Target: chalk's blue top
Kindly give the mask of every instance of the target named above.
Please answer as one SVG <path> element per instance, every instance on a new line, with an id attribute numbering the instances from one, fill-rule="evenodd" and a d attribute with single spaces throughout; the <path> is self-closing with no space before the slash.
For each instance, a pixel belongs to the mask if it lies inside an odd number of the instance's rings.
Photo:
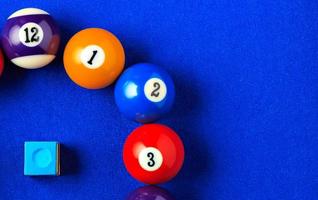
<path id="1" fill-rule="evenodd" d="M 34 176 L 37 175 L 58 175 L 59 165 L 58 143 L 56 142 L 34 142 L 28 141 L 30 142 L 25 142 L 25 147 L 24 168 L 24 175 Z"/>

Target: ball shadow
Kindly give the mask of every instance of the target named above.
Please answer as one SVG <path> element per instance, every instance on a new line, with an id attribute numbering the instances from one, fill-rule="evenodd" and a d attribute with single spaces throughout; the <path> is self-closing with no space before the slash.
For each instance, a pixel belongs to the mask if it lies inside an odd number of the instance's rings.
<path id="1" fill-rule="evenodd" d="M 161 122 L 170 126 L 178 133 L 184 142 L 185 150 L 185 159 L 183 167 L 179 174 L 172 182 L 167 184 L 175 193 L 174 194 L 177 199 L 185 199 L 198 200 L 202 199 L 201 192 L 199 191 L 194 191 L 194 185 L 199 185 L 207 180 L 211 179 L 211 177 L 206 177 L 207 171 L 213 169 L 213 153 L 209 147 L 208 141 L 202 139 L 200 136 L 204 130 L 200 127 L 204 127 L 203 122 L 195 121 L 195 118 L 200 116 L 202 111 L 206 109 L 201 98 L 203 96 L 198 93 L 198 85 L 191 81 L 191 77 L 181 75 L 177 72 L 170 72 L 174 79 L 176 90 L 176 98 L 173 111 L 164 119 Z"/>
<path id="2" fill-rule="evenodd" d="M 57 20 L 57 24 L 59 24 L 60 33 L 61 39 L 60 37 L 60 42 L 59 49 L 54 60 L 50 65 L 52 65 L 50 68 L 54 71 L 58 73 L 64 72 L 64 67 L 63 60 L 64 50 L 68 41 L 69 41 L 74 34 L 78 32 L 81 28 L 79 25 L 81 23 L 73 23 L 75 22 L 71 20 L 67 20 L 63 19 L 63 21 L 59 20 Z M 58 68 L 58 70 L 55 69 Z"/>
<path id="3" fill-rule="evenodd" d="M 4 70 L 0 79 L 0 95 L 9 95 L 2 92 L 3 91 L 15 91 L 16 88 L 18 88 L 22 87 L 22 83 L 25 79 L 25 69 L 23 69 L 19 67 L 16 66 L 7 59 L 5 55 L 4 56 L 5 60 L 4 65 Z"/>
<path id="4" fill-rule="evenodd" d="M 125 51 L 125 68 L 127 68 L 135 64 L 145 62 L 150 62 L 148 61 L 149 55 L 148 57 L 148 52 L 145 46 L 141 45 L 142 44 L 142 40 L 138 41 L 138 40 L 126 37 L 127 36 L 121 36 L 123 37 L 119 38 L 122 43 L 123 46 Z"/>
<path id="5" fill-rule="evenodd" d="M 80 167 L 79 156 L 75 148 L 71 148 L 61 144 L 60 148 L 61 164 L 61 176 L 75 175 L 76 174 L 80 173 Z"/>

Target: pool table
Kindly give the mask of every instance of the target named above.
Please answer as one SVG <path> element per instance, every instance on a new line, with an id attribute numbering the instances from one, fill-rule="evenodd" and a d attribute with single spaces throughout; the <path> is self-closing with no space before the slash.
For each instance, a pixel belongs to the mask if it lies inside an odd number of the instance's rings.
<path id="1" fill-rule="evenodd" d="M 292 200 L 314 200 L 318 198 L 318 1 L 294 0 L 236 0 L 195 0 L 177 1 L 172 0 L 154 1 L 54 0 L 50 1 L 28 0 L 9 0 L 0 5 L 0 30 L 8 17 L 14 11 L 27 7 L 35 7 L 48 11 L 55 19 L 61 30 L 61 44 L 56 58 L 53 63 L 41 69 L 29 70 L 16 67 L 6 59 L 3 73 L 0 80 L 0 200 L 102 199 L 125 200 L 129 194 L 144 185 L 131 177 L 126 170 L 122 158 L 122 146 L 130 132 L 140 125 L 121 114 L 116 106 L 114 98 L 114 84 L 104 89 L 90 90 L 82 88 L 73 83 L 67 75 L 63 66 L 63 51 L 68 40 L 77 32 L 85 28 L 94 27 L 107 29 L 117 36 L 123 45 L 126 56 L 125 68 L 140 62 L 149 62 L 162 67 L 173 77 L 176 90 L 176 97 L 172 112 L 155 123 L 164 124 L 174 129 L 183 141 L 185 149 L 185 161 L 180 173 L 171 181 L 159 186 L 178 200 Z M 61 177 L 28 177 L 23 174 L 25 141 L 58 141 L 61 145 Z"/>

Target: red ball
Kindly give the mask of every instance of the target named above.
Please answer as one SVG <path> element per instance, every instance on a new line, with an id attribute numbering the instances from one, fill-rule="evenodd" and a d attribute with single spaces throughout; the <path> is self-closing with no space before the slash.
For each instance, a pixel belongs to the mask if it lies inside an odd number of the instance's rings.
<path id="1" fill-rule="evenodd" d="M 139 127 L 132 132 L 128 137 L 124 145 L 123 158 L 127 171 L 136 179 L 146 184 L 159 184 L 170 180 L 177 175 L 183 165 L 184 157 L 184 147 L 182 142 L 178 135 L 170 128 L 166 126 L 158 124 L 148 124 Z"/>
<path id="2" fill-rule="evenodd" d="M 1 76 L 3 71 L 4 65 L 4 60 L 3 55 L 1 49 L 0 51 L 0 76 Z"/>

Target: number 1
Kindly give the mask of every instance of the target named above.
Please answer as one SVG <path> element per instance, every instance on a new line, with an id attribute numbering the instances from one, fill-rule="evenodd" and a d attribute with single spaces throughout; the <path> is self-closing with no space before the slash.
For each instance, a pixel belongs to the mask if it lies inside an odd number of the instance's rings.
<path id="1" fill-rule="evenodd" d="M 89 61 L 88 60 L 88 64 L 92 65 L 93 63 L 94 58 L 95 58 L 98 51 L 96 49 L 95 51 L 94 49 L 93 54 Z"/>

